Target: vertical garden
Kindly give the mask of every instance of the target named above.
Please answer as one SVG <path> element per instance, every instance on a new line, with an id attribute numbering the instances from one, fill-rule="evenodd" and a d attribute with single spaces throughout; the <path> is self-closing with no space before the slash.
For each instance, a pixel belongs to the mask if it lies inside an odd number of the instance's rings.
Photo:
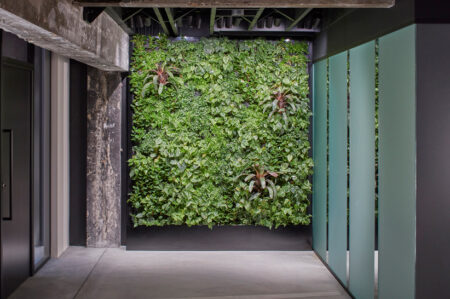
<path id="1" fill-rule="evenodd" d="M 128 200 L 134 226 L 190 225 L 260 225 L 271 227 L 290 225 L 306 225 L 311 222 L 308 210 L 311 187 L 310 179 L 313 164 L 310 154 L 309 132 L 311 111 L 309 101 L 307 43 L 295 42 L 257 40 L 237 41 L 222 39 L 203 39 L 197 42 L 171 41 L 164 37 L 134 36 L 130 80 L 133 96 L 132 156 L 129 161 L 132 189 Z"/>

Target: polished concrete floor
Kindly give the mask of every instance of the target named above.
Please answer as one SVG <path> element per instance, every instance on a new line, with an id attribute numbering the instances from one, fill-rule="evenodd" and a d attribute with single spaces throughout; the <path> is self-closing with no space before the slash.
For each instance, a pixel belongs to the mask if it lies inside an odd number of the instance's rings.
<path id="1" fill-rule="evenodd" d="M 207 299 L 245 299 L 322 298 L 327 299 L 350 298 L 344 290 L 312 251 L 297 252 L 291 251 L 189 251 L 126 251 L 122 249 L 103 249 L 71 247 L 58 259 L 52 259 L 34 276 L 28 279 L 10 298 L 14 299 L 27 298 L 51 299 L 80 298 L 110 299 L 121 298 L 184 298 Z"/>

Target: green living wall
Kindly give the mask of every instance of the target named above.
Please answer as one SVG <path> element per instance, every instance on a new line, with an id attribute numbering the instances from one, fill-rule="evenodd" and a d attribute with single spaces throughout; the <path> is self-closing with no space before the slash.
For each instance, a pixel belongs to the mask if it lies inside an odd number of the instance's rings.
<path id="1" fill-rule="evenodd" d="M 165 37 L 134 36 L 130 80 L 133 95 L 133 125 L 132 132 L 133 154 L 129 162 L 130 174 L 133 184 L 129 200 L 134 226 L 173 225 L 259 225 L 274 227 L 288 225 L 309 224 L 311 217 L 308 212 L 311 184 L 309 180 L 313 164 L 310 154 L 309 131 L 311 113 L 309 103 L 307 44 L 300 42 L 254 40 L 236 41 L 225 39 L 203 39 L 197 42 L 179 41 L 170 41 Z"/>

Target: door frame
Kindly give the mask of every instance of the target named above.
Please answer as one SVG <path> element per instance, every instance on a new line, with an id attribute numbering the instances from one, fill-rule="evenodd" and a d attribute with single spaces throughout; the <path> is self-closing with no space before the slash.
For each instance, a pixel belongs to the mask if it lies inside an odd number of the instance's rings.
<path id="1" fill-rule="evenodd" d="M 48 256 L 42 259 L 38 265 L 35 265 L 34 234 L 34 221 L 35 195 L 34 191 L 35 187 L 35 183 L 41 184 L 42 172 L 41 170 L 44 164 L 42 154 L 42 144 L 39 142 L 39 177 L 35 176 L 35 146 L 36 137 L 34 133 L 35 125 L 37 122 L 41 128 L 38 142 L 46 138 L 42 137 L 46 134 L 42 130 L 44 121 L 43 116 L 44 103 L 43 90 L 47 79 L 50 83 L 50 71 L 48 77 L 45 76 L 43 71 L 45 67 L 43 61 L 41 61 L 41 67 L 37 69 L 35 65 L 36 59 L 42 59 L 42 57 L 36 57 L 35 45 L 28 44 L 33 49 L 29 49 L 29 59 L 30 63 L 25 63 L 27 67 L 32 68 L 32 91 L 30 111 L 31 115 L 30 120 L 31 124 L 31 157 L 30 161 L 31 165 L 30 169 L 31 173 L 30 180 L 31 178 L 30 190 L 31 194 L 30 198 L 31 202 L 30 207 L 30 245 L 31 249 L 30 254 L 30 276 L 35 274 L 50 259 L 51 241 L 51 189 L 51 155 L 50 157 L 48 175 L 49 192 L 47 218 L 48 216 Z M 48 146 L 49 152 L 51 149 L 51 101 L 50 88 L 48 92 L 49 117 L 48 121 L 50 122 L 49 130 L 47 133 L 49 142 Z M 39 107 L 35 105 L 36 95 L 36 75 L 41 76 L 40 87 L 40 95 L 37 96 L 40 98 Z M 42 188 L 37 195 L 43 200 L 42 193 Z M 36 118 L 35 109 L 40 109 L 40 113 L 38 113 Z M 49 57 L 51 59 L 51 53 Z"/>
<path id="2" fill-rule="evenodd" d="M 29 226 L 29 245 L 30 259 L 28 275 L 31 276 L 39 269 L 34 269 L 33 263 L 34 259 L 33 244 L 34 219 L 33 215 L 34 205 L 33 201 L 34 197 L 33 191 L 34 183 L 33 167 L 34 163 L 33 151 L 34 137 L 33 131 L 34 127 L 34 118 L 33 114 L 34 108 L 34 78 L 35 74 L 34 65 L 31 63 L 21 61 L 7 57 L 3 57 L 0 49 L 0 83 L 2 78 L 2 71 L 3 66 L 7 66 L 17 68 L 24 70 L 30 71 L 30 99 L 29 97 L 30 105 L 30 153 L 30 169 L 29 178 L 30 178 L 29 217 L 30 221 Z M 2 278 L 2 251 L 1 240 L 2 221 L 0 221 L 0 278 Z M 2 92 L 0 84 L 0 104 L 1 102 L 1 96 Z M 2 44 L 1 32 L 0 35 L 0 48 Z M 2 287 L 2 280 L 0 279 L 0 290 Z M 0 121 L 1 119 L 1 105 L 0 106 Z M 0 156 L 1 154 L 1 146 L 0 147 Z M 0 143 L 1 144 L 1 138 Z"/>

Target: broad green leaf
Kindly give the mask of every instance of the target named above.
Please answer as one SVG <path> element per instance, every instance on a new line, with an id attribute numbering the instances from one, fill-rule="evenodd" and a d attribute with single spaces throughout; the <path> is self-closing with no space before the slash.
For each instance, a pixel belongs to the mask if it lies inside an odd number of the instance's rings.
<path id="1" fill-rule="evenodd" d="M 246 176 L 244 180 L 245 182 L 246 180 L 246 182 L 255 177 L 255 175 L 253 174 L 249 174 L 251 175 Z"/>
<path id="2" fill-rule="evenodd" d="M 260 178 L 260 180 L 261 188 L 264 189 L 266 188 L 266 181 L 264 177 Z"/>
<path id="3" fill-rule="evenodd" d="M 276 198 L 277 196 L 277 190 L 276 186 L 273 181 L 268 179 L 267 181 L 271 187 L 271 188 L 273 192 L 273 197 L 271 198 Z"/>
<path id="4" fill-rule="evenodd" d="M 249 190 L 248 188 L 249 192 L 253 192 L 252 191 L 254 187 L 255 182 L 253 179 L 249 184 Z"/>

